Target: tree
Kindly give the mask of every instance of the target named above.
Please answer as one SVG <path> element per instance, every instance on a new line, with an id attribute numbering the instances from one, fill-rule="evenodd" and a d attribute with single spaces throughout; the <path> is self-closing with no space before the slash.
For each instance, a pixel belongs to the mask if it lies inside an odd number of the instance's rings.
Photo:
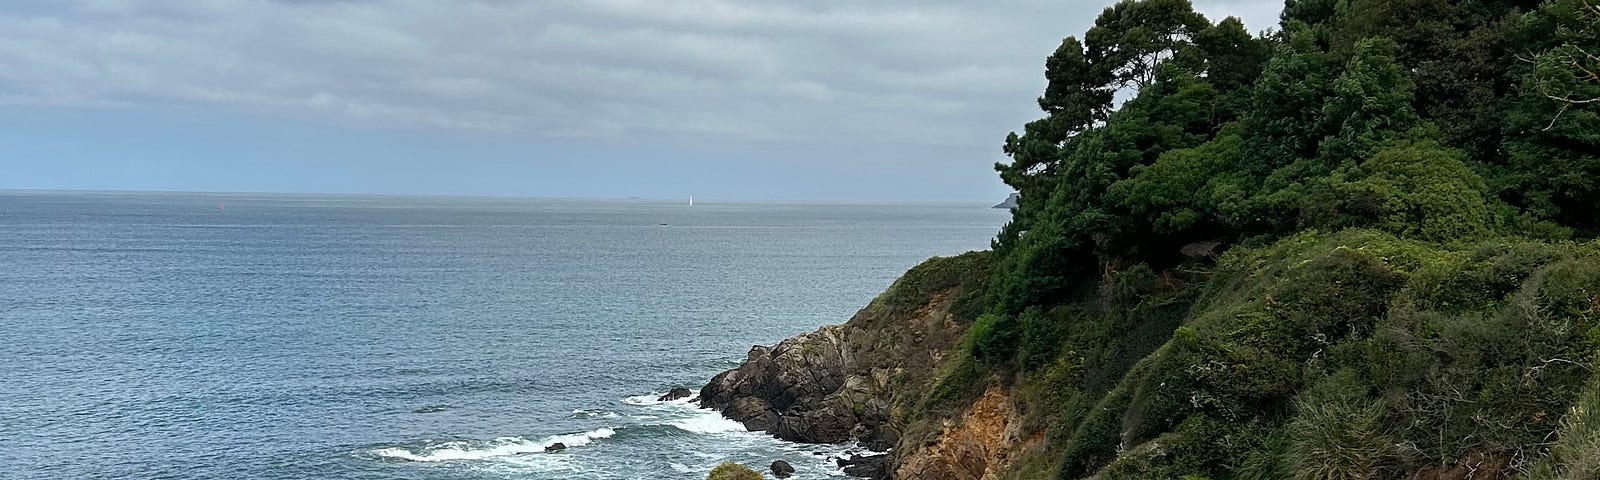
<path id="1" fill-rule="evenodd" d="M 1326 165 L 1353 159 L 1359 162 L 1374 146 L 1386 139 L 1407 131 L 1420 121 L 1412 103 L 1414 96 L 1414 82 L 1397 62 L 1394 44 L 1386 39 L 1368 38 L 1357 43 L 1354 52 L 1344 72 L 1333 82 L 1333 95 L 1323 107 L 1324 120 L 1335 133 L 1324 141 L 1318 153 Z"/>
<path id="2" fill-rule="evenodd" d="M 1255 37 L 1248 32 L 1238 17 L 1228 17 L 1217 24 L 1201 30 L 1194 40 L 1206 64 L 1204 78 L 1218 90 L 1227 92 L 1241 89 L 1248 86 L 1260 75 L 1262 67 L 1271 52 L 1266 41 Z"/>
<path id="3" fill-rule="evenodd" d="M 1287 26 L 1281 40 L 1253 88 L 1248 112 L 1243 116 L 1247 146 L 1247 159 L 1260 175 L 1315 154 L 1317 144 L 1326 136 L 1323 107 L 1331 93 L 1331 85 L 1336 68 L 1332 59 L 1318 43 L 1312 27 L 1295 21 Z"/>
<path id="4" fill-rule="evenodd" d="M 1527 15 L 1521 28 L 1526 50 L 1543 53 L 1517 65 L 1522 87 L 1511 97 L 1501 115 L 1504 121 L 1506 161 L 1495 166 L 1490 181 L 1501 197 L 1530 217 L 1552 221 L 1587 235 L 1600 232 L 1600 173 L 1600 102 L 1589 101 L 1600 96 L 1600 82 L 1589 76 L 1600 64 L 1588 55 L 1600 52 L 1600 17 L 1590 0 L 1554 0 Z"/>
<path id="5" fill-rule="evenodd" d="M 1179 58 L 1191 47 L 1195 36 L 1210 26 L 1202 14 L 1196 13 L 1188 0 L 1125 0 L 1105 9 L 1085 35 L 1090 62 L 1108 71 L 1116 88 L 1132 87 L 1141 89 L 1155 81 L 1158 65 L 1172 59 Z"/>
<path id="6" fill-rule="evenodd" d="M 1006 140 L 1003 151 L 1014 160 L 1011 164 L 996 164 L 996 168 L 1005 182 L 1023 194 L 1024 199 L 1041 197 L 1040 186 L 1045 185 L 1055 172 L 1060 153 L 1066 143 L 1105 119 L 1111 103 L 1113 92 L 1108 86 L 1110 81 L 1101 70 L 1088 63 L 1083 46 L 1076 38 L 1067 37 L 1046 62 L 1045 76 L 1048 81 L 1045 94 L 1038 99 L 1038 106 L 1046 113 L 1046 117 L 1026 124 L 1022 136 L 1012 132 Z"/>
<path id="7" fill-rule="evenodd" d="M 1600 5 L 1591 4 L 1588 0 L 1569 0 L 1554 2 L 1541 12 L 1550 18 L 1541 23 L 1554 23 L 1554 37 L 1562 44 L 1536 56 L 1531 60 L 1534 65 L 1533 82 L 1539 93 L 1552 100 L 1571 106 L 1600 103 Z"/>

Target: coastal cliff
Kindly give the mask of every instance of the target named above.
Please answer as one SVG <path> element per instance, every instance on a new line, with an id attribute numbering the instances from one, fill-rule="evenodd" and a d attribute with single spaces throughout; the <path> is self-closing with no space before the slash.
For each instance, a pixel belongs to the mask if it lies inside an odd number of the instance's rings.
<path id="1" fill-rule="evenodd" d="M 973 252 L 955 257 L 933 259 L 913 269 L 849 321 L 781 341 L 773 346 L 754 346 L 742 365 L 713 377 L 699 394 L 703 406 L 720 410 L 727 417 L 744 423 L 751 430 L 762 430 L 787 440 L 818 443 L 859 442 L 872 450 L 901 450 L 906 427 L 919 420 L 912 415 L 924 407 L 925 399 L 951 355 L 961 350 L 960 343 L 973 320 L 989 261 L 988 252 Z"/>
<path id="2" fill-rule="evenodd" d="M 868 475 L 907 479 L 1600 480 L 1600 278 L 1600 81 L 1592 52 L 1600 51 L 1600 8 L 1588 1 L 1474 2 L 1290 1 L 1280 15 L 1282 30 L 1256 37 L 1232 16 L 1214 23 L 1185 0 L 1126 0 L 1105 8 L 1082 37 L 1066 36 L 1045 61 L 1042 117 L 1007 135 L 997 173 L 1017 193 L 1011 219 L 992 240 L 992 253 L 933 260 L 913 270 L 849 322 L 754 351 L 743 367 L 717 377 L 702 393 L 706 405 L 780 437 L 804 441 L 856 441 L 890 452 Z"/>
<path id="3" fill-rule="evenodd" d="M 1580 476 L 1516 476 L 1543 470 L 1579 472 L 1600 452 L 1600 433 L 1585 413 L 1600 407 L 1600 390 L 1591 378 L 1595 325 L 1600 324 L 1600 245 L 1494 241 L 1444 248 L 1365 229 L 1303 235 L 1262 247 L 1234 249 L 1215 261 L 1203 258 L 1162 274 L 1135 267 L 1091 281 L 1063 306 L 1007 319 L 981 311 L 991 254 L 979 252 L 931 260 L 913 269 L 850 321 L 751 350 L 745 363 L 712 379 L 699 394 L 702 403 L 751 428 L 799 442 L 859 442 L 885 456 L 857 458 L 848 473 L 877 478 L 918 479 L 1392 478 L 1439 479 L 1588 478 Z M 1344 469 L 1325 476 L 1296 474 L 1325 467 Z"/>
<path id="4" fill-rule="evenodd" d="M 771 346 L 754 346 L 741 366 L 714 376 L 700 392 L 701 405 L 722 411 L 725 416 L 744 423 L 749 430 L 768 432 L 781 439 L 814 443 L 856 442 L 887 455 L 860 457 L 868 468 L 846 468 L 847 472 L 873 478 L 980 479 L 1007 478 L 1016 449 L 1039 446 L 1044 437 L 1025 431 L 1010 390 L 996 381 L 966 404 L 966 386 L 951 384 L 949 368 L 969 365 L 963 340 L 975 320 L 977 303 L 988 275 L 989 252 L 971 252 L 957 257 L 934 258 L 916 267 L 847 322 L 790 338 Z"/>

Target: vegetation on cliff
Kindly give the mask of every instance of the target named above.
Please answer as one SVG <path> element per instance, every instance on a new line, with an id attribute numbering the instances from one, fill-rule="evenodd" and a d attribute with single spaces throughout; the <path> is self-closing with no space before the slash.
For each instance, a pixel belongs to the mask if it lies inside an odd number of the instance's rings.
<path id="1" fill-rule="evenodd" d="M 713 469 L 708 475 L 707 480 L 762 480 L 764 477 L 759 473 L 750 468 L 744 466 L 730 461 L 722 463 Z"/>
<path id="2" fill-rule="evenodd" d="M 1046 89 L 1037 102 L 1046 115 L 1006 138 L 1000 177 L 1021 195 L 991 252 L 933 259 L 913 269 L 848 323 L 752 350 L 746 363 L 711 380 L 701 401 L 754 428 L 801 441 L 857 441 L 894 448 L 889 465 L 872 475 L 906 478 L 1285 479 L 1600 479 L 1600 361 L 1600 56 L 1600 7 L 1583 0 L 1287 0 L 1280 29 L 1253 36 L 1233 17 L 1212 24 L 1185 0 L 1127 0 L 1106 9 L 1082 38 L 1068 37 L 1045 62 Z"/>
<path id="3" fill-rule="evenodd" d="M 1600 10 L 1586 0 L 1288 0 L 1280 29 L 1256 37 L 1233 17 L 1213 24 L 1184 0 L 1124 1 L 1106 9 L 1083 38 L 1067 37 L 1045 63 L 1048 86 L 1037 102 L 1046 115 L 1006 138 L 999 176 L 1021 194 L 1013 219 L 995 239 L 989 281 L 958 310 L 974 322 L 920 406 L 920 416 L 938 417 L 998 383 L 1015 392 L 1029 429 L 1047 438 L 1019 453 L 1013 476 L 1105 479 L 1600 478 L 1600 378 L 1593 373 L 1600 336 L 1600 125 Z"/>

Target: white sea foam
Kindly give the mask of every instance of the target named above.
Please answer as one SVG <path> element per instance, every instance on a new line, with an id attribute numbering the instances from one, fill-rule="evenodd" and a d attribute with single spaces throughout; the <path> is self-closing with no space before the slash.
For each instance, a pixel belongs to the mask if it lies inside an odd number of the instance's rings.
<path id="1" fill-rule="evenodd" d="M 748 431 L 742 423 L 724 417 L 716 411 L 706 410 L 705 413 L 696 416 L 673 421 L 668 424 L 678 428 L 693 433 L 705 434 L 731 432 L 743 432 Z"/>
<path id="2" fill-rule="evenodd" d="M 620 418 L 620 415 L 615 412 L 597 409 L 575 409 L 572 413 L 572 418 L 583 419 L 595 419 L 599 418 L 606 419 Z"/>
<path id="3" fill-rule="evenodd" d="M 419 452 L 397 447 L 377 449 L 371 452 L 374 456 L 420 462 L 438 462 L 464 460 L 477 460 L 542 452 L 547 447 L 557 443 L 562 443 L 569 447 L 583 446 L 591 443 L 595 440 L 608 438 L 614 435 L 615 431 L 609 428 L 602 428 L 593 431 L 570 434 L 549 436 L 537 441 L 531 441 L 521 437 L 502 437 L 487 441 L 460 441 L 448 442 L 426 448 Z"/>
<path id="4" fill-rule="evenodd" d="M 698 409 L 698 394 L 696 393 L 684 398 L 664 401 L 657 399 L 667 392 L 659 392 L 649 394 L 632 396 L 623 399 L 624 403 L 631 405 L 646 407 L 667 407 L 675 409 L 681 409 L 685 407 Z"/>
<path id="5" fill-rule="evenodd" d="M 679 399 L 663 401 L 658 399 L 664 392 L 657 392 L 648 394 L 625 397 L 623 403 L 640 407 L 647 411 L 663 414 L 669 420 L 665 424 L 690 433 L 705 434 L 747 431 L 741 423 L 725 418 L 715 410 L 700 408 L 697 395 Z M 655 415 L 636 415 L 632 417 L 641 420 L 663 418 Z"/>

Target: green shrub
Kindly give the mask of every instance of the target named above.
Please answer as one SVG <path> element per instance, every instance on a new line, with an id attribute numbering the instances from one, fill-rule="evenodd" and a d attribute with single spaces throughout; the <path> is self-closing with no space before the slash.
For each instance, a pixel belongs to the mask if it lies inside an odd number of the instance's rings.
<path id="1" fill-rule="evenodd" d="M 1060 417 L 1047 415 L 1072 404 L 1081 393 L 1081 384 L 1083 369 L 1082 359 L 1075 352 L 1067 351 L 1057 356 L 1051 363 L 1040 366 L 1029 375 L 1025 376 L 1019 386 L 1019 394 L 1032 421 L 1045 422 L 1048 429 L 1052 417 Z"/>
<path id="2" fill-rule="evenodd" d="M 1067 324 L 1078 319 L 1073 317 L 1072 312 L 1065 308 L 1059 308 L 1049 314 L 1044 313 L 1039 307 L 1031 307 L 1019 315 L 1018 321 L 1021 332 L 1020 345 L 1018 349 L 1019 365 L 1024 371 L 1031 371 L 1053 361 L 1057 356 L 1066 342 Z"/>
<path id="3" fill-rule="evenodd" d="M 1600 414 L 1600 382 L 1593 379 L 1562 420 L 1559 439 L 1544 458 L 1540 459 L 1530 471 L 1520 478 L 1524 480 L 1592 480 L 1600 477 L 1600 418 L 1595 417 Z"/>
<path id="4" fill-rule="evenodd" d="M 981 315 L 969 329 L 965 338 L 965 346 L 975 359 L 987 365 L 999 365 L 1009 362 L 1015 354 L 1022 332 L 1015 317 L 1008 315 L 989 313 Z"/>
<path id="5" fill-rule="evenodd" d="M 982 315 L 967 332 L 965 347 L 947 362 L 923 407 L 945 411 L 973 398 L 991 372 L 1010 370 L 1027 427 L 1045 431 L 1049 440 L 1042 449 L 1058 461 L 1032 461 L 1031 466 L 1059 464 L 1059 478 L 1218 478 L 1261 479 L 1389 478 L 1459 461 L 1473 454 L 1536 459 L 1559 425 L 1556 413 L 1569 410 L 1579 389 L 1592 375 L 1585 363 L 1600 342 L 1600 244 L 1551 244 L 1510 238 L 1443 245 L 1374 230 L 1347 230 L 1333 233 L 1301 233 L 1258 248 L 1236 248 L 1222 257 L 1212 272 L 1199 271 L 1183 282 L 1141 267 L 1126 268 L 1099 281 L 1082 281 L 1053 305 Z M 1581 415 L 1562 427 L 1576 433 Z"/>
<path id="6" fill-rule="evenodd" d="M 985 251 L 975 251 L 952 257 L 933 257 L 907 271 L 876 299 L 873 305 L 886 310 L 887 314 L 901 314 L 923 307 L 935 294 L 951 288 L 961 287 L 962 291 L 957 297 L 957 306 L 962 307 L 959 313 L 970 315 L 975 303 L 981 298 L 989 273 L 990 253 Z"/>
<path id="7" fill-rule="evenodd" d="M 1091 410 L 1066 443 L 1061 474 L 1063 479 L 1081 478 L 1103 467 L 1116 457 L 1122 437 L 1122 417 L 1127 408 L 1132 393 L 1130 388 L 1120 387 L 1111 392 Z"/>
<path id="8" fill-rule="evenodd" d="M 1150 356 L 1151 364 L 1148 375 L 1139 380 L 1133 392 L 1128 410 L 1123 421 L 1124 440 L 1133 443 L 1146 441 L 1163 432 L 1170 431 L 1192 412 L 1197 403 L 1194 395 L 1197 386 L 1191 367 L 1200 361 L 1195 343 L 1191 340 L 1178 339 Z"/>
<path id="9" fill-rule="evenodd" d="M 1287 428 L 1277 428 L 1264 433 L 1260 444 L 1246 453 L 1234 472 L 1238 480 L 1280 480 L 1289 478 L 1293 475 L 1289 472 L 1287 448 L 1289 444 L 1287 432 Z"/>
<path id="10" fill-rule="evenodd" d="M 1392 442 L 1384 426 L 1384 406 L 1368 395 L 1366 386 L 1356 379 L 1353 372 L 1343 371 L 1316 385 L 1297 405 L 1296 419 L 1288 425 L 1287 460 L 1294 480 L 1353 480 L 1379 478 L 1382 470 L 1393 457 Z"/>
<path id="11" fill-rule="evenodd" d="M 1372 226 L 1405 237 L 1439 242 L 1480 237 L 1491 230 L 1491 215 L 1483 180 L 1464 163 L 1462 153 L 1429 140 L 1404 140 L 1385 145 L 1368 158 L 1357 170 L 1348 174 L 1361 177 L 1335 187 L 1350 214 L 1371 218 Z M 1364 200 L 1370 205 L 1357 205 Z"/>
<path id="12" fill-rule="evenodd" d="M 721 464 L 714 468 L 707 477 L 707 480 L 763 480 L 763 476 L 759 473 L 745 466 L 728 461 Z"/>
<path id="13" fill-rule="evenodd" d="M 1380 258 L 1360 248 L 1340 244 L 1343 234 L 1321 242 L 1325 248 L 1281 259 L 1247 277 L 1251 280 L 1238 284 L 1230 297 L 1217 301 L 1190 323 L 1196 328 L 1203 349 L 1210 353 L 1199 363 L 1213 365 L 1196 371 L 1202 382 L 1219 398 L 1233 398 L 1252 408 L 1268 408 L 1286 401 L 1301 388 L 1308 360 L 1350 336 L 1366 336 L 1384 313 L 1389 301 L 1404 284 L 1405 276 L 1386 265 Z M 1289 252 L 1299 251 L 1298 240 L 1290 240 Z"/>
<path id="14" fill-rule="evenodd" d="M 1534 273 L 1494 311 L 1455 314 L 1401 309 L 1392 312 L 1371 342 L 1368 357 L 1351 361 L 1368 369 L 1392 411 L 1389 422 L 1402 428 L 1398 431 L 1422 457 L 1415 465 L 1459 459 L 1476 452 L 1490 451 L 1529 455 L 1555 428 L 1551 413 L 1565 410 L 1590 374 L 1586 364 L 1594 349 L 1574 317 L 1555 314 L 1548 288 L 1570 262 L 1558 262 Z"/>
<path id="15" fill-rule="evenodd" d="M 970 396 L 980 387 L 984 377 L 988 373 L 975 361 L 969 350 L 957 350 L 942 366 L 923 400 L 917 408 L 917 418 L 925 417 L 926 413 L 940 410 L 949 407 Z"/>

